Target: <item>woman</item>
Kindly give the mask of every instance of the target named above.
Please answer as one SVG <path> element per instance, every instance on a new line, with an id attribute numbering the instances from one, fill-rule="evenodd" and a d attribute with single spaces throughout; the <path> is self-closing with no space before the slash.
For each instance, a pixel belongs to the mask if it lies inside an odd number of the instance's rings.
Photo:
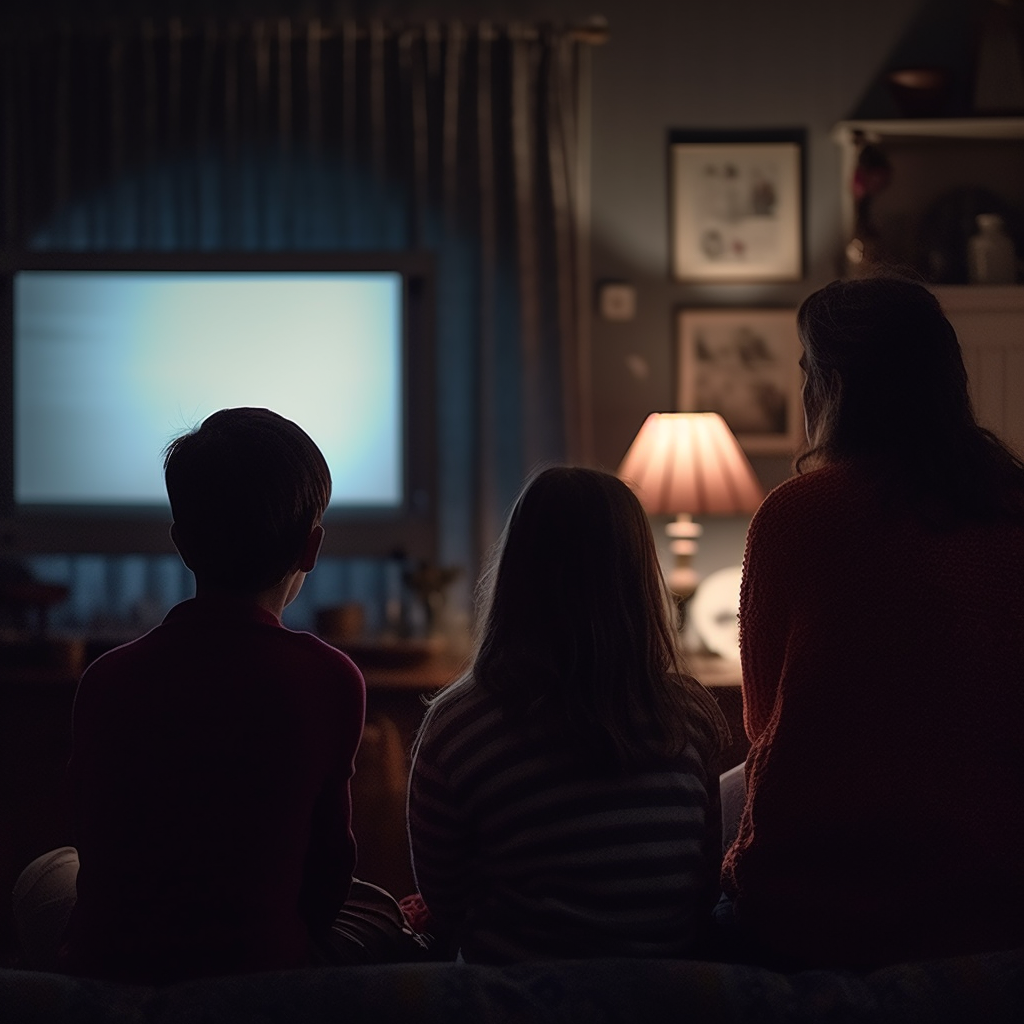
<path id="1" fill-rule="evenodd" d="M 409 824 L 415 879 L 428 909 L 431 931 L 468 961 L 502 963 L 545 957 L 678 956 L 692 951 L 713 906 L 721 855 L 717 775 L 713 761 L 724 726 L 712 697 L 682 671 L 648 518 L 628 487 L 612 475 L 580 468 L 551 468 L 529 482 L 512 511 L 493 566 L 482 582 L 482 632 L 471 672 L 434 698 L 418 735 L 410 781 Z"/>
<path id="2" fill-rule="evenodd" d="M 916 283 L 882 278 L 834 283 L 809 297 L 798 314 L 808 443 L 793 478 L 770 493 L 749 526 L 740 612 L 746 729 L 752 744 L 745 768 L 747 796 L 737 838 L 726 854 L 722 879 L 739 931 L 759 958 L 779 965 L 873 967 L 882 963 L 1024 945 L 1024 464 L 974 419 L 958 341 L 932 293 Z"/>

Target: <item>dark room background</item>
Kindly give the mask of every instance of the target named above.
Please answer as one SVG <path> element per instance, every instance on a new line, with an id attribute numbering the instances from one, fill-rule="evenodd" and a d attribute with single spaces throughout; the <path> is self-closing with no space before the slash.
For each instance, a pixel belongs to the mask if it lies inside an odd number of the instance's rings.
<path id="1" fill-rule="evenodd" d="M 892 101 L 878 83 L 888 67 L 943 63 L 966 96 L 978 0 L 807 0 L 662 3 L 656 0 L 513 2 L 193 3 L 49 2 L 4 17 L 4 245 L 9 248 L 213 248 L 426 249 L 437 257 L 439 563 L 463 570 L 450 599 L 457 627 L 468 621 L 473 578 L 525 473 L 543 460 L 573 460 L 614 469 L 647 412 L 674 409 L 674 314 L 681 306 L 792 305 L 837 274 L 842 250 L 840 163 L 831 128 L 847 116 L 894 116 Z M 806 275 L 785 285 L 681 285 L 669 276 L 667 140 L 677 130 L 738 131 L 782 128 L 806 130 Z M 36 575 L 72 587 L 54 622 L 74 629 L 144 625 L 189 591 L 189 578 L 172 556 L 125 557 L 82 554 L 31 558 Z M 310 625 L 317 608 L 356 599 L 365 603 L 373 626 L 398 582 L 387 559 L 335 559 L 317 569 L 291 614 L 294 625 Z M 745 520 L 706 523 L 700 570 L 739 562 Z M 628 321 L 603 320 L 594 310 L 594 290 L 605 281 L 623 281 L 636 288 L 636 315 Z M 763 457 L 754 465 L 766 487 L 788 475 L 787 459 Z M 360 110 L 344 109 L 358 78 Z"/>

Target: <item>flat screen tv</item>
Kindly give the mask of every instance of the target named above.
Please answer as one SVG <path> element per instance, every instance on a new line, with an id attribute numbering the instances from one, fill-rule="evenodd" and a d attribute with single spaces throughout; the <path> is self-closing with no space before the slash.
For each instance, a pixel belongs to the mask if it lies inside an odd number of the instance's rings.
<path id="1" fill-rule="evenodd" d="M 3 256 L 0 355 L 3 374 L 0 419 L 0 551 L 11 553 L 75 552 L 152 553 L 169 551 L 169 510 L 162 478 L 162 451 L 167 442 L 222 407 L 266 406 L 297 422 L 321 445 L 332 471 L 333 494 L 326 518 L 325 554 L 387 556 L 399 549 L 416 558 L 433 556 L 435 533 L 433 302 L 431 260 L 425 254 L 249 253 L 46 253 Z"/>

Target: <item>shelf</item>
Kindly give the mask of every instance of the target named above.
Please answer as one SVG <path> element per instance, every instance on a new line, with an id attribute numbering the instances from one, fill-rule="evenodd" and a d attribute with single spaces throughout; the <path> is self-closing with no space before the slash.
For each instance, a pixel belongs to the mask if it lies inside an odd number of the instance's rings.
<path id="1" fill-rule="evenodd" d="M 1003 140 L 1024 139 L 1024 117 L 981 117 L 977 118 L 943 119 L 938 118 L 845 120 L 840 122 L 833 128 L 833 140 L 842 145 L 856 145 L 858 133 L 868 142 L 878 142 L 888 139 Z"/>
<path id="2" fill-rule="evenodd" d="M 842 215 L 843 246 L 859 236 L 869 238 L 877 259 L 896 267 L 912 267 L 928 278 L 945 281 L 967 281 L 965 249 L 977 212 L 1001 213 L 1021 250 L 1024 240 L 1024 117 L 981 117 L 953 119 L 880 119 L 844 120 L 835 125 L 831 136 L 841 150 L 839 193 Z M 865 145 L 879 148 L 890 166 L 886 180 L 877 183 L 884 171 L 875 172 L 875 191 L 869 200 L 855 200 L 853 184 L 863 149 Z M 868 228 L 859 222 L 866 217 Z"/>

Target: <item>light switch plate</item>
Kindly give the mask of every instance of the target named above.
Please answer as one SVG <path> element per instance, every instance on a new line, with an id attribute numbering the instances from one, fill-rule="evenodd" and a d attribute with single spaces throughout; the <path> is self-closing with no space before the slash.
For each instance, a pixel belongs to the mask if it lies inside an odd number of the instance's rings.
<path id="1" fill-rule="evenodd" d="M 603 319 L 617 321 L 625 321 L 632 320 L 636 314 L 636 289 L 633 285 L 622 282 L 607 282 L 600 285 L 598 291 L 598 311 Z"/>

